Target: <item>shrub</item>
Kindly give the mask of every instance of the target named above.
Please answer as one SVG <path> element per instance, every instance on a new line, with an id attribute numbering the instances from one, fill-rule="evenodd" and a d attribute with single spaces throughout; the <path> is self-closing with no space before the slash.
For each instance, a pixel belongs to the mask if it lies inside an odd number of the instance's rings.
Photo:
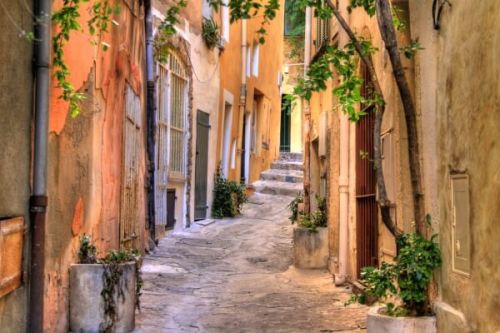
<path id="1" fill-rule="evenodd" d="M 212 216 L 216 218 L 233 217 L 240 214 L 242 205 L 247 201 L 246 190 L 246 186 L 237 182 L 228 180 L 222 176 L 221 171 L 219 166 L 216 175 L 214 190 L 214 197 L 212 207 Z"/>
<path id="2" fill-rule="evenodd" d="M 407 233 L 398 237 L 397 242 L 399 253 L 395 258 L 394 263 L 383 262 L 380 268 L 368 267 L 363 268 L 361 274 L 361 281 L 365 286 L 364 291 L 350 300 L 365 304 L 368 298 L 375 298 L 386 304 L 387 314 L 393 316 L 423 316 L 430 312 L 428 304 L 428 287 L 431 280 L 433 271 L 441 265 L 441 253 L 438 245 L 435 241 L 436 234 L 429 240 L 416 233 Z M 396 299 L 397 304 L 391 301 Z"/>
<path id="3" fill-rule="evenodd" d="M 297 222 L 300 227 L 308 228 L 312 232 L 317 232 L 318 227 L 327 227 L 327 208 L 326 199 L 316 195 L 317 210 L 310 214 L 305 214 L 299 211 L 299 206 L 303 201 L 303 195 L 300 191 L 297 195 L 288 206 L 292 214 L 289 218 L 292 224 Z"/>

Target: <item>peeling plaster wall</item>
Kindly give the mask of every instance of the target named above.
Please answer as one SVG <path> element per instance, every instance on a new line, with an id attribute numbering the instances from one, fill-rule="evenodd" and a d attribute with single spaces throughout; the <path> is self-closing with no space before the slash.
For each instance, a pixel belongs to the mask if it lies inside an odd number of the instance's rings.
<path id="1" fill-rule="evenodd" d="M 33 80 L 31 68 L 33 44 L 21 36 L 17 26 L 26 31 L 32 31 L 31 2 L 22 3 L 14 0 L 4 1 L 0 10 L 0 62 L 2 66 L 2 73 L 0 77 L 0 134 L 0 189 L 0 218 L 23 216 L 27 230 L 24 239 L 23 269 L 24 273 L 22 286 L 10 293 L 0 298 L 0 332 L 12 333 L 25 332 L 27 323 L 28 291 L 29 287 L 27 272 L 29 261 L 29 199 L 31 191 L 30 185 L 31 136 Z"/>
<path id="2" fill-rule="evenodd" d="M 500 328 L 498 313 L 500 306 L 500 273 L 499 269 L 500 245 L 498 241 L 500 208 L 500 136 L 499 132 L 500 116 L 500 86 L 498 81 L 500 50 L 500 33 L 498 26 L 500 15 L 500 2 L 493 0 L 470 2 L 453 1 L 453 6 L 444 8 L 439 32 L 431 31 L 432 25 L 430 11 L 432 0 L 412 1 L 412 21 L 415 37 L 422 36 L 421 42 L 426 49 L 419 57 L 420 69 L 417 77 L 419 86 L 422 112 L 426 121 L 424 130 L 437 140 L 434 142 L 424 142 L 424 151 L 429 160 L 423 164 L 427 165 L 426 184 L 434 184 L 434 188 L 426 188 L 426 203 L 437 215 L 434 221 L 434 230 L 438 233 L 443 256 L 443 264 L 437 277 L 439 285 L 439 301 L 436 306 L 439 332 L 497 332 Z M 456 245 L 452 243 L 453 214 L 451 200 L 450 174 L 458 172 L 469 175 L 471 263 L 471 272 L 469 278 L 452 270 L 452 255 Z M 436 78 L 436 86 L 427 84 Z M 435 127 L 430 124 L 430 120 L 435 120 Z"/>
<path id="3" fill-rule="evenodd" d="M 73 33 L 65 49 L 65 57 L 71 72 L 70 80 L 76 88 L 85 93 L 86 98 L 82 104 L 82 113 L 74 119 L 69 116 L 67 104 L 58 98 L 60 91 L 56 88 L 52 89 L 49 137 L 49 206 L 47 220 L 45 309 L 44 328 L 46 332 L 66 332 L 68 328 L 68 309 L 69 265 L 76 262 L 79 237 L 84 233 L 92 235 L 98 248 L 99 254 L 104 255 L 108 250 L 120 248 L 119 230 L 123 159 L 123 132 L 126 89 L 128 85 L 141 100 L 141 134 L 139 146 L 138 177 L 138 209 L 137 216 L 139 225 L 138 246 L 141 251 L 146 243 L 145 231 L 146 211 L 145 178 L 146 174 L 145 147 L 145 96 L 144 71 L 145 65 L 143 8 L 138 1 L 120 2 L 120 13 L 114 18 L 120 25 L 110 27 L 110 32 L 103 35 L 102 39 L 110 45 L 109 50 L 104 52 L 91 44 L 86 31 Z M 85 31 L 88 11 L 84 7 L 81 11 L 81 21 Z M 61 6 L 58 1 L 54 6 Z"/>

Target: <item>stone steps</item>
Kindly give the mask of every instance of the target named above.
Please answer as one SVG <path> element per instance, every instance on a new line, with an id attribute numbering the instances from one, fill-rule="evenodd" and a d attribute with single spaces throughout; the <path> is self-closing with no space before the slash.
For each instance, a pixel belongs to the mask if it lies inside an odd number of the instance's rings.
<path id="1" fill-rule="evenodd" d="M 301 153 L 282 152 L 281 151 L 279 160 L 283 161 L 294 162 L 301 162 L 303 161 L 303 157 L 302 153 Z"/>
<path id="2" fill-rule="evenodd" d="M 296 196 L 303 188 L 303 183 L 292 183 L 279 181 L 267 180 L 259 180 L 252 184 L 256 192 L 260 193 L 277 195 L 290 196 Z"/>
<path id="3" fill-rule="evenodd" d="M 279 160 L 274 162 L 271 165 L 271 169 L 284 170 L 295 170 L 302 171 L 303 169 L 303 162 L 291 162 Z"/>
<path id="4" fill-rule="evenodd" d="M 274 169 L 270 169 L 261 173 L 260 180 L 271 180 L 284 182 L 295 183 L 303 183 L 303 172 L 298 170 L 286 170 Z"/>
<path id="5" fill-rule="evenodd" d="M 265 194 L 291 196 L 295 196 L 303 190 L 303 169 L 302 154 L 296 153 L 281 153 L 279 159 L 271 164 L 271 168 L 261 173 L 260 179 L 252 184 L 256 192 Z"/>

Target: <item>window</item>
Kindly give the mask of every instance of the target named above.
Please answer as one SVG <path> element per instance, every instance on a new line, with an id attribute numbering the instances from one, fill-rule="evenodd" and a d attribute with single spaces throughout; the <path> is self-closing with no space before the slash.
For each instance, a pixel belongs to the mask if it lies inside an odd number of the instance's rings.
<path id="1" fill-rule="evenodd" d="M 256 77 L 259 75 L 259 52 L 260 46 L 257 42 L 253 47 L 252 71 L 252 75 Z"/>
<path id="2" fill-rule="evenodd" d="M 230 16 L 229 11 L 228 0 L 222 0 L 221 11 L 222 32 L 222 37 L 225 41 L 226 43 L 229 42 L 230 34 Z"/>
<path id="3" fill-rule="evenodd" d="M 305 10 L 300 8 L 301 7 L 298 3 L 297 4 L 298 0 L 285 0 L 285 12 L 284 31 L 284 35 L 291 37 L 304 37 L 305 31 Z"/>
<path id="4" fill-rule="evenodd" d="M 207 0 L 202 0 L 202 17 L 207 19 L 212 17 L 212 7 L 210 6 L 210 2 Z"/>
<path id="5" fill-rule="evenodd" d="M 318 16 L 316 19 L 316 41 L 315 45 L 317 50 L 327 44 L 330 38 L 330 20 L 328 19 L 322 19 Z M 321 1 L 323 7 L 324 5 L 324 0 Z"/>
<path id="6" fill-rule="evenodd" d="M 178 57 L 172 51 L 168 56 L 166 64 L 160 66 L 160 83 L 159 100 L 160 111 L 166 117 L 162 122 L 166 122 L 167 133 L 163 135 L 161 131 L 158 140 L 161 141 L 160 145 L 167 144 L 168 149 L 169 175 L 176 177 L 183 177 L 185 172 L 185 159 L 186 151 L 185 147 L 187 98 L 187 90 L 188 84 L 187 75 L 184 66 Z M 168 142 L 164 142 L 165 138 L 166 135 Z"/>

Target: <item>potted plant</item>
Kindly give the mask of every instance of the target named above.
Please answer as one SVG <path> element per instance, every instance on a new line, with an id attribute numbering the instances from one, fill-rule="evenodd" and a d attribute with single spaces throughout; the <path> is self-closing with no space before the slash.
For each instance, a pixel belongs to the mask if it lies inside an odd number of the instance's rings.
<path id="1" fill-rule="evenodd" d="M 382 332 L 387 333 L 396 332 L 400 333 L 421 332 L 431 333 L 436 331 L 436 319 L 430 306 L 428 289 L 432 278 L 433 271 L 441 265 L 441 255 L 439 247 L 435 240 L 436 234 L 428 240 L 417 232 L 401 234 L 397 239 L 398 254 L 392 263 L 383 262 L 379 268 L 369 267 L 364 268 L 361 273 L 361 282 L 365 288 L 360 294 L 353 296 L 352 300 L 364 304 L 369 298 L 378 300 L 379 304 L 370 310 L 367 321 L 367 328 L 369 333 L 375 333 Z"/>
<path id="2" fill-rule="evenodd" d="M 79 263 L 70 266 L 70 332 L 131 332 L 135 326 L 135 308 L 139 306 L 139 299 L 142 282 L 140 275 L 140 255 L 134 251 L 112 251 L 103 258 L 97 259 L 96 250 L 89 235 L 84 235 L 81 239 L 79 253 L 78 252 Z"/>
<path id="3" fill-rule="evenodd" d="M 212 17 L 208 18 L 203 18 L 202 29 L 202 37 L 206 45 L 209 49 L 213 49 L 216 47 L 222 47 L 220 31 L 219 27 L 215 21 Z"/>
<path id="4" fill-rule="evenodd" d="M 297 227 L 294 230 L 293 237 L 294 243 L 294 263 L 297 268 L 326 268 L 329 256 L 328 243 L 327 216 L 326 208 L 327 209 L 326 199 L 316 196 L 317 209 L 312 214 L 305 214 L 300 210 L 303 203 L 303 196 L 300 192 L 293 201 L 288 206 L 292 214 L 289 218 L 293 224 L 297 223 Z"/>

